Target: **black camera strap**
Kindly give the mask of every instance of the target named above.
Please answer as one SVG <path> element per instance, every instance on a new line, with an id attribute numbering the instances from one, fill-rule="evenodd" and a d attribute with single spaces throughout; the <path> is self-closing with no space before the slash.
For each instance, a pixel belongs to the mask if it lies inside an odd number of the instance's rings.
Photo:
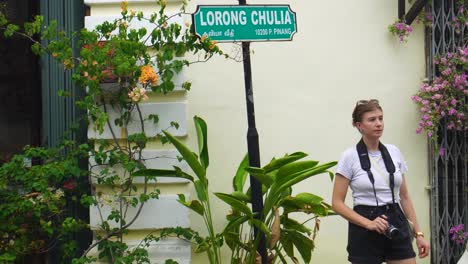
<path id="1" fill-rule="evenodd" d="M 361 168 L 367 172 L 369 179 L 372 184 L 374 194 L 376 201 L 377 206 L 379 206 L 374 183 L 375 182 L 374 177 L 371 171 L 371 164 L 367 148 L 362 138 L 361 139 L 356 146 L 360 162 Z M 381 153 L 386 169 L 389 174 L 389 182 L 392 195 L 392 200 L 395 204 L 394 189 L 394 179 L 395 167 L 389 152 L 387 148 L 379 141 L 379 149 Z"/>

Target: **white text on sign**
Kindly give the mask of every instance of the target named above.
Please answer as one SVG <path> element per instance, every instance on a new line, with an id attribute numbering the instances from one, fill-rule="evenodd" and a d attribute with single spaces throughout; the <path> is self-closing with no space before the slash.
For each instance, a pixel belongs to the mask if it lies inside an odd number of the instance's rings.
<path id="1" fill-rule="evenodd" d="M 200 12 L 200 22 L 201 26 L 221 26 L 242 25 L 246 25 L 248 21 L 246 12 L 242 10 L 238 11 L 233 10 L 231 11 L 214 11 Z M 250 20 L 253 25 L 288 25 L 292 24 L 292 19 L 290 13 L 286 11 L 282 10 L 262 10 L 260 11 L 252 11 L 251 13 Z"/>

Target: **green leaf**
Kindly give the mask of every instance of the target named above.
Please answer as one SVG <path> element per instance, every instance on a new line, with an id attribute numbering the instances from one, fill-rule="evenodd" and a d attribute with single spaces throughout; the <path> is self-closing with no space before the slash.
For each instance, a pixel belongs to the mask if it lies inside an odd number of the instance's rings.
<path id="1" fill-rule="evenodd" d="M 302 234 L 298 232 L 292 232 L 288 233 L 292 238 L 292 242 L 299 252 L 301 256 L 304 261 L 304 263 L 310 263 L 311 257 L 311 252 L 313 251 L 314 247 L 314 241 L 310 239 Z"/>
<path id="2" fill-rule="evenodd" d="M 13 34 L 19 30 L 19 26 L 12 24 L 8 24 L 7 27 L 4 32 L 4 36 L 8 38 L 12 36 Z"/>
<path id="3" fill-rule="evenodd" d="M 209 158 L 207 140 L 207 125 L 205 121 L 202 118 L 195 116 L 194 121 L 197 133 L 198 144 L 199 150 L 199 156 L 201 164 L 203 165 L 205 169 L 209 166 Z"/>
<path id="4" fill-rule="evenodd" d="M 228 225 L 227 225 L 223 231 L 223 233 L 226 233 L 231 230 L 237 230 L 237 226 L 238 228 L 239 226 L 247 221 L 252 218 L 249 216 L 245 215 L 243 216 L 239 216 L 232 219 L 234 220 L 229 221 Z"/>
<path id="5" fill-rule="evenodd" d="M 228 232 L 224 233 L 224 239 L 226 243 L 231 250 L 234 250 L 241 242 L 239 238 L 239 233 L 237 232 Z"/>
<path id="6" fill-rule="evenodd" d="M 284 215 L 282 215 L 281 218 L 281 224 L 282 224 L 284 229 L 295 230 L 302 233 L 306 233 L 309 235 L 311 234 L 312 230 L 308 228 L 304 225 L 300 223 L 295 220 L 288 217 Z"/>
<path id="7" fill-rule="evenodd" d="M 183 205 L 187 207 L 197 213 L 203 216 L 204 212 L 204 208 L 201 203 L 197 200 L 193 200 L 189 202 L 188 203 L 185 199 L 185 195 L 181 194 L 178 194 L 179 199 L 178 202 Z"/>
<path id="8" fill-rule="evenodd" d="M 210 247 L 208 243 L 204 241 L 205 242 L 203 242 L 196 247 L 195 252 L 196 253 L 200 253 L 206 251 L 210 249 Z"/>
<path id="9" fill-rule="evenodd" d="M 197 193 L 197 197 L 202 201 L 206 201 L 208 200 L 207 189 L 205 184 L 200 180 L 196 180 L 194 183 L 195 188 Z"/>
<path id="10" fill-rule="evenodd" d="M 176 148 L 191 168 L 193 170 L 200 180 L 206 180 L 206 171 L 204 167 L 199 163 L 195 154 L 185 145 L 171 134 L 169 132 L 163 131 L 163 132 L 167 138 Z"/>
<path id="11" fill-rule="evenodd" d="M 323 198 L 314 194 L 305 192 L 303 193 L 298 194 L 295 196 L 295 200 L 298 201 L 303 204 L 314 205 L 319 205 L 323 200 Z"/>
<path id="12" fill-rule="evenodd" d="M 232 196 L 237 198 L 238 199 L 248 203 L 252 202 L 251 201 L 251 197 L 248 195 L 242 192 L 238 191 L 235 191 L 231 193 Z"/>
<path id="13" fill-rule="evenodd" d="M 271 233 L 269 227 L 263 222 L 257 219 L 251 219 L 250 222 L 255 226 L 262 232 L 267 236 L 267 239 L 270 239 Z"/>
<path id="14" fill-rule="evenodd" d="M 285 155 L 284 157 L 277 159 L 272 159 L 269 164 L 265 165 L 263 168 L 267 173 L 273 171 L 282 167 L 285 165 L 305 157 L 307 156 L 307 154 L 302 152 L 296 152 L 289 155 Z"/>
<path id="15" fill-rule="evenodd" d="M 178 129 L 179 128 L 179 124 L 177 122 L 173 121 L 169 123 L 171 124 L 170 125 L 175 128 Z"/>
<path id="16" fill-rule="evenodd" d="M 264 186 L 269 187 L 273 184 L 274 180 L 273 177 L 267 174 L 262 174 L 252 173 L 251 175 L 261 182 Z"/>
<path id="17" fill-rule="evenodd" d="M 214 193 L 218 198 L 222 200 L 228 204 L 236 210 L 240 211 L 249 216 L 253 216 L 253 214 L 251 210 L 245 203 L 245 202 L 229 194 L 221 193 Z"/>
<path id="18" fill-rule="evenodd" d="M 330 179 L 333 183 L 334 177 L 335 174 L 333 173 L 334 172 L 328 171 L 330 178 Z"/>
<path id="19" fill-rule="evenodd" d="M 187 179 L 193 182 L 194 182 L 194 178 L 190 175 L 180 170 L 172 170 L 152 169 L 144 169 L 142 170 L 136 171 L 133 175 L 134 177 L 139 176 L 146 176 L 150 178 L 161 177 L 182 178 Z"/>
<path id="20" fill-rule="evenodd" d="M 148 116 L 148 120 L 152 120 L 154 124 L 157 124 L 159 121 L 159 116 L 154 114 L 151 114 Z"/>
<path id="21" fill-rule="evenodd" d="M 233 187 L 234 191 L 238 191 L 242 192 L 244 187 L 244 186 L 247 176 L 248 175 L 246 170 L 245 169 L 249 164 L 248 154 L 247 156 L 246 154 L 238 167 L 236 174 L 233 179 Z"/>
<path id="22" fill-rule="evenodd" d="M 284 166 L 278 170 L 277 177 L 278 180 L 281 180 L 283 177 L 310 169 L 314 167 L 318 164 L 318 161 L 299 161 L 297 162 L 291 163 Z"/>
<path id="23" fill-rule="evenodd" d="M 277 180 L 271 188 L 273 193 L 278 193 L 285 189 L 294 185 L 310 177 L 315 175 L 320 174 L 326 171 L 331 167 L 335 166 L 337 162 L 329 162 L 319 166 L 310 168 L 308 169 L 302 170 L 294 174 L 285 175 L 279 179 L 277 174 Z M 300 167 L 306 167 L 304 163 L 297 166 Z"/>

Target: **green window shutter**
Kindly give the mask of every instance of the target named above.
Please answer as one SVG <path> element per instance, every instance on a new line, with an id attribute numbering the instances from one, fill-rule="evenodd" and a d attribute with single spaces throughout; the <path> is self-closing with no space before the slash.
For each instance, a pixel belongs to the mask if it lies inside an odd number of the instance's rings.
<path id="1" fill-rule="evenodd" d="M 70 131 L 72 124 L 84 118 L 84 112 L 76 108 L 74 97 L 83 95 L 83 89 L 72 84 L 71 72 L 65 71 L 61 65 L 50 56 L 41 56 L 42 103 L 42 114 L 43 118 L 42 135 L 42 145 L 48 147 L 56 146 L 64 136 L 67 131 Z M 84 5 L 82 0 L 62 1 L 64 0 L 40 0 L 40 10 L 46 24 L 53 20 L 57 21 L 59 29 L 68 32 L 71 36 L 71 32 L 78 31 L 84 27 Z M 83 142 L 86 138 L 86 124 L 81 124 L 78 129 L 73 135 L 73 139 L 79 142 Z M 71 98 L 58 96 L 60 90 L 64 90 L 73 95 Z M 78 52 L 77 43 L 74 43 L 75 52 Z"/>
<path id="2" fill-rule="evenodd" d="M 71 138 L 77 142 L 81 143 L 86 141 L 87 126 L 86 119 L 86 112 L 76 107 L 74 99 L 84 96 L 84 89 L 73 84 L 70 71 L 64 71 L 64 69 L 55 59 L 50 56 L 41 56 L 42 115 L 43 119 L 42 128 L 42 145 L 45 147 L 53 147 L 60 143 L 61 139 L 65 137 L 67 132 L 69 132 L 73 124 L 83 120 L 73 134 Z M 40 10 L 41 14 L 44 18 L 45 24 L 56 19 L 60 31 L 63 30 L 69 34 L 76 32 L 84 27 L 84 5 L 83 0 L 40 0 Z M 89 222 L 89 209 L 81 206 L 79 201 L 68 200 L 66 210 L 69 216 L 80 219 L 85 222 Z M 92 234 L 90 230 L 83 230 L 79 234 L 75 234 L 71 239 L 77 242 L 77 249 L 75 257 L 79 257 L 90 244 L 92 240 Z M 70 263 L 70 259 L 63 259 L 63 244 L 59 243 L 48 253 L 47 259 L 47 263 Z M 64 90 L 71 94 L 71 97 L 59 97 L 59 90 Z M 87 168 L 87 160 L 82 160 L 81 163 L 82 168 Z M 76 55 L 79 51 L 77 43 L 74 43 L 74 51 Z M 81 178 L 82 183 L 87 183 L 87 178 Z"/>

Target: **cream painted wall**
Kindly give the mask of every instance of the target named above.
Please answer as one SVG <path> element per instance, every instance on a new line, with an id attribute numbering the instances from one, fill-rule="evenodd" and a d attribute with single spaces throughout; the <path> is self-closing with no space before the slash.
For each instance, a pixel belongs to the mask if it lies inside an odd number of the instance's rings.
<path id="1" fill-rule="evenodd" d="M 384 108 L 386 128 L 382 141 L 397 145 L 405 155 L 410 170 L 407 176 L 408 185 L 415 204 L 419 221 L 425 232 L 429 234 L 429 197 L 425 187 L 428 183 L 426 138 L 415 134 L 417 119 L 416 109 L 409 98 L 418 89 L 418 85 L 424 77 L 424 29 L 418 25 L 407 44 L 400 44 L 386 29 L 397 17 L 397 1 L 316 1 L 289 1 L 281 0 L 267 3 L 289 4 L 297 14 L 298 32 L 292 42 L 278 42 L 252 43 L 252 68 L 257 127 L 260 137 L 260 150 L 263 165 L 273 157 L 300 150 L 310 154 L 310 158 L 322 161 L 337 160 L 343 150 L 357 142 L 359 135 L 351 125 L 351 113 L 355 103 L 359 99 L 378 98 Z M 193 90 L 188 94 L 189 116 L 200 115 L 207 121 L 209 128 L 209 142 L 211 162 L 208 176 L 213 190 L 231 192 L 230 180 L 242 156 L 246 151 L 246 131 L 247 127 L 242 64 L 217 58 L 209 63 L 192 68 L 187 72 L 193 81 Z M 313 263 L 346 263 L 347 222 L 338 215 L 323 220 L 313 256 Z M 323 175 L 309 180 L 297 188 L 295 192 L 312 192 L 331 200 L 332 184 L 327 176 Z M 232 4 L 237 1 L 192 1 L 192 11 L 196 4 Z M 217 215 L 224 216 L 227 208 L 215 200 Z M 234 48 L 229 44 L 219 44 L 227 52 Z M 248 1 L 249 4 L 262 4 L 266 1 Z M 193 225 L 198 226 L 199 220 L 192 218 Z M 219 228 L 225 222 L 220 216 Z M 417 263 L 430 263 L 428 259 Z M 191 127 L 188 135 L 195 133 Z M 347 199 L 350 206 L 353 200 Z"/>
<path id="2" fill-rule="evenodd" d="M 254 94 L 257 126 L 260 137 L 260 151 L 263 165 L 273 157 L 300 150 L 310 154 L 310 158 L 322 161 L 337 160 L 344 149 L 355 144 L 360 136 L 351 125 L 351 113 L 357 99 L 378 98 L 384 108 L 386 129 L 382 141 L 397 145 L 405 156 L 410 170 L 407 176 L 407 181 L 420 223 L 425 233 L 429 235 L 429 196 L 425 188 L 428 183 L 426 138 L 414 133 L 418 120 L 416 108 L 410 100 L 424 77 L 424 38 L 423 27 L 417 25 L 407 44 L 401 44 L 387 32 L 387 26 L 397 18 L 397 1 L 377 1 L 373 0 L 347 1 L 290 0 L 258 1 L 250 0 L 248 4 L 290 4 L 292 9 L 297 12 L 298 31 L 292 42 L 276 42 L 254 43 L 250 46 L 254 52 L 252 59 Z M 210 63 L 191 66 L 187 72 L 187 78 L 193 82 L 192 89 L 186 96 L 188 104 L 188 136 L 185 140 L 194 148 L 196 143 L 192 117 L 197 114 L 207 121 L 209 129 L 210 166 L 208 174 L 212 191 L 231 192 L 231 178 L 246 150 L 246 132 L 247 126 L 242 63 L 215 57 Z M 347 221 L 337 216 L 323 219 L 313 255 L 312 263 L 346 263 Z M 332 183 L 326 174 L 309 180 L 297 188 L 296 192 L 312 192 L 331 200 Z M 213 202 L 217 229 L 221 230 L 225 223 L 224 217 L 229 208 L 214 198 Z M 91 9 L 91 15 L 118 14 L 120 8 L 116 4 L 97 6 Z M 191 0 L 188 11 L 194 11 L 197 4 L 237 4 L 232 0 Z M 130 3 L 129 9 L 149 10 L 153 4 L 148 1 Z M 201 219 L 192 214 L 191 221 L 193 229 L 204 228 Z M 238 45 L 219 44 L 225 52 L 239 51 Z M 193 254 L 193 263 L 206 263 L 204 256 Z M 347 200 L 350 207 L 352 203 L 350 191 Z M 430 263 L 427 258 L 417 263 Z"/>

